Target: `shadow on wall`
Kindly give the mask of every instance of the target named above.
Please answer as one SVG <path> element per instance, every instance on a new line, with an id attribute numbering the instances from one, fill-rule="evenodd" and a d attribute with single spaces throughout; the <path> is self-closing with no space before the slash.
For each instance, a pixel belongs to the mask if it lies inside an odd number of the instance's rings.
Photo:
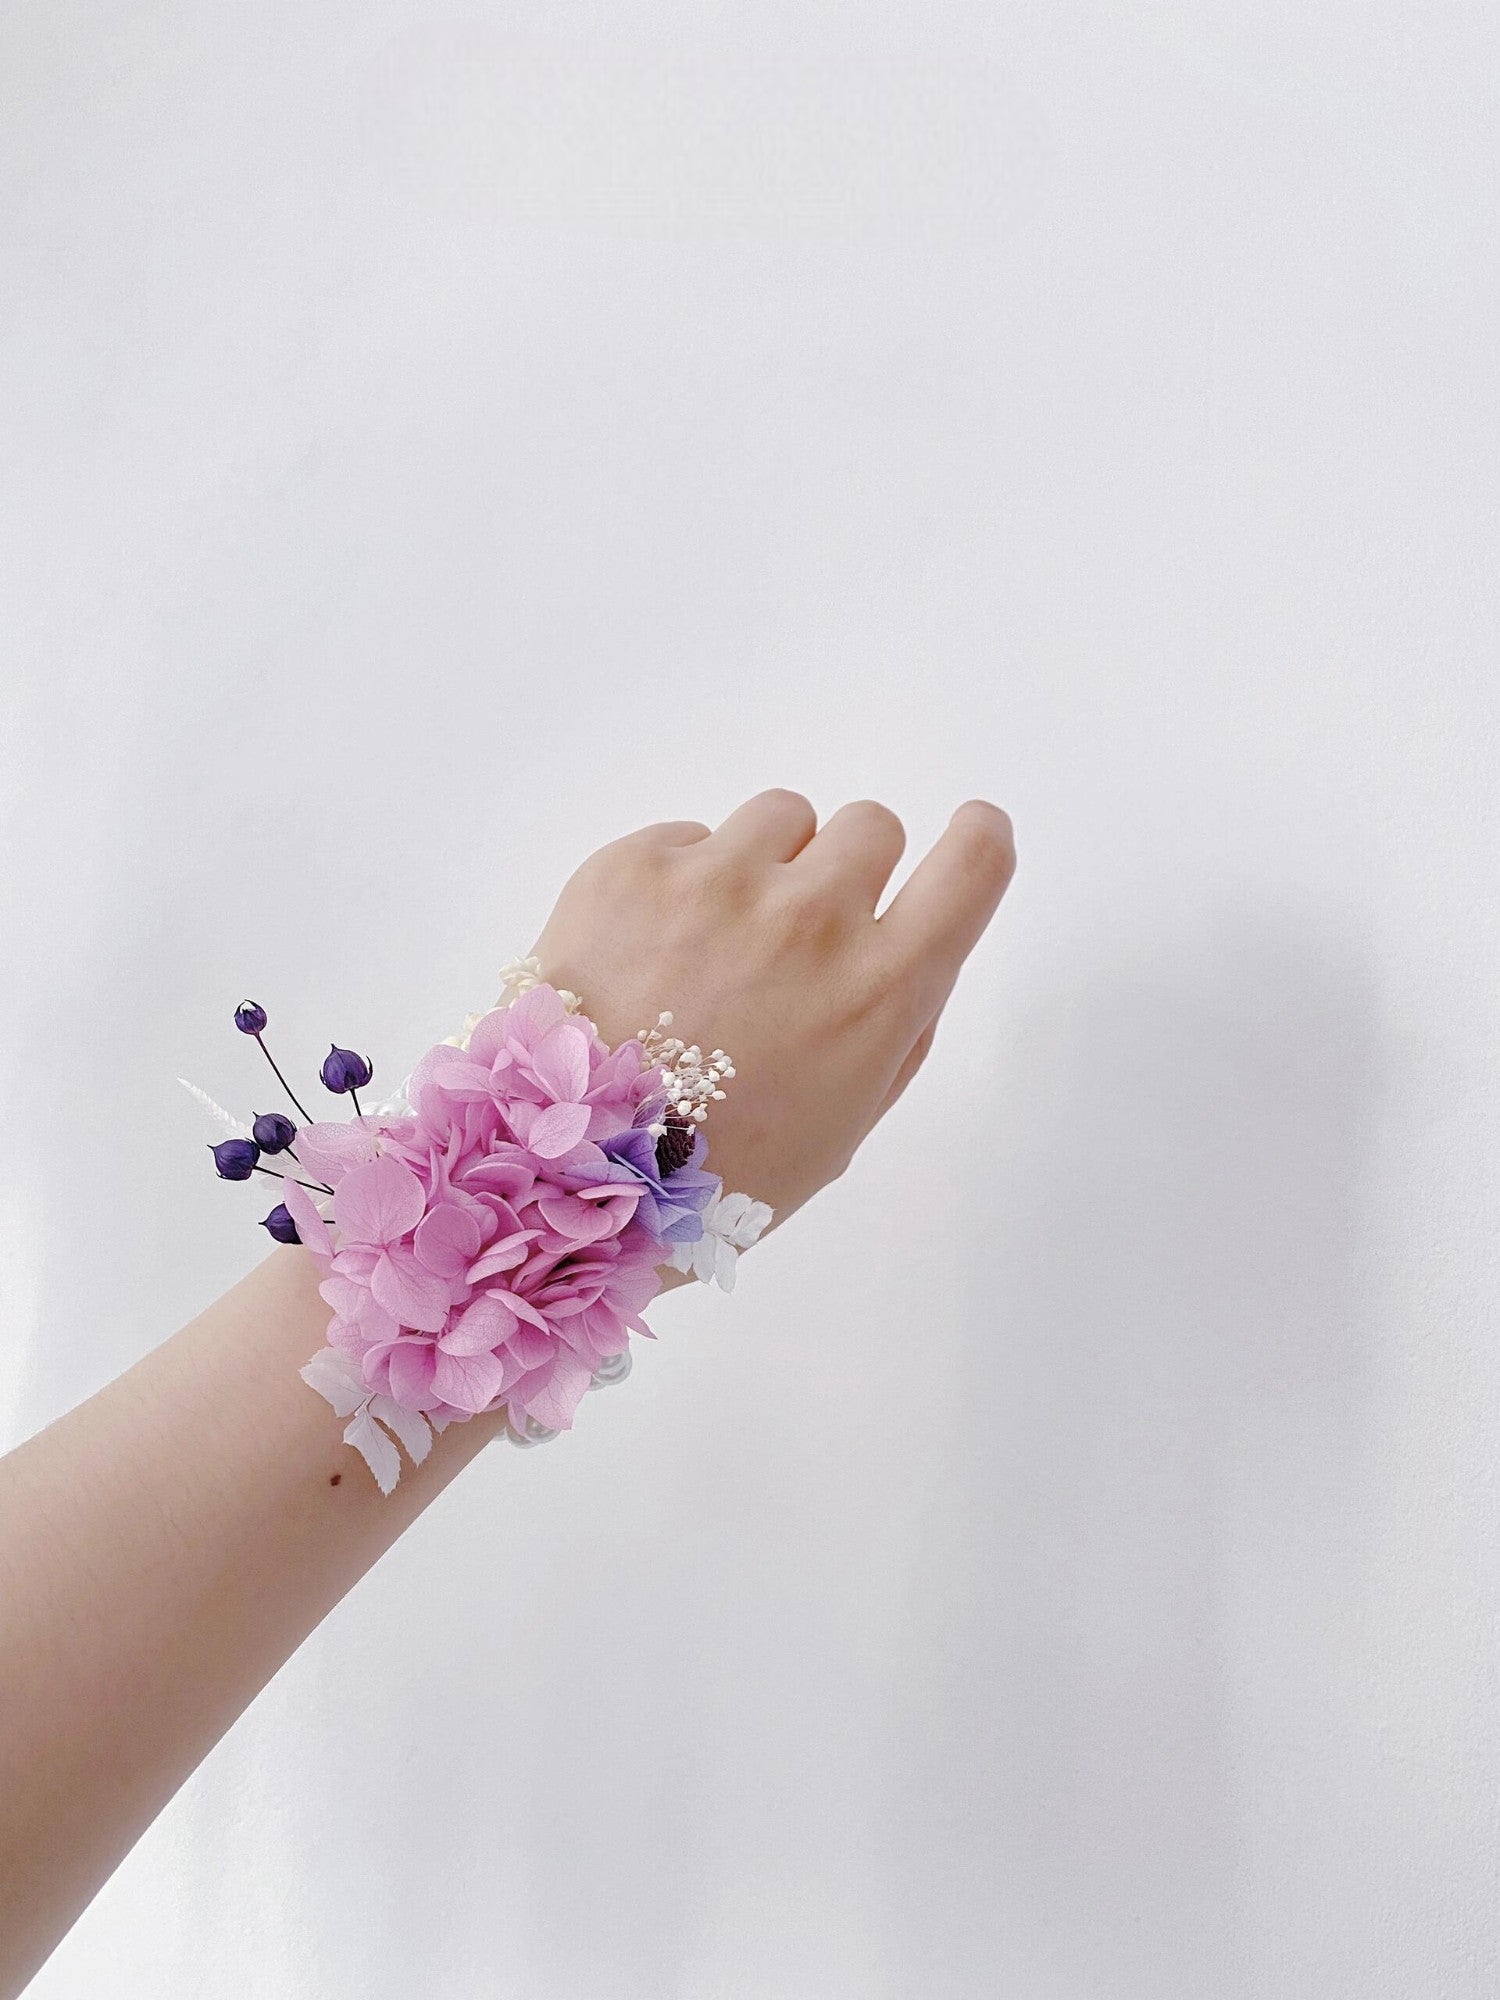
<path id="1" fill-rule="evenodd" d="M 1320 1773 L 1318 1733 L 1348 1653 L 1366 1542 L 1363 1189 L 1379 1113 L 1380 1054 L 1374 983 L 1358 948 L 1315 917 L 1236 909 L 1116 965 L 1007 1032 L 1006 1080 L 952 1177 L 967 1201 L 957 1422 L 913 1609 L 926 1642 L 895 1726 L 889 1879 L 911 1887 L 889 1922 L 901 1993 L 1150 1996 L 1256 1993 L 1278 1958 L 1277 1921 L 1315 1938 L 1331 1869 L 1358 1869 L 1355 1841 Z M 1333 1979 L 1363 1947 L 1324 1937 Z"/>

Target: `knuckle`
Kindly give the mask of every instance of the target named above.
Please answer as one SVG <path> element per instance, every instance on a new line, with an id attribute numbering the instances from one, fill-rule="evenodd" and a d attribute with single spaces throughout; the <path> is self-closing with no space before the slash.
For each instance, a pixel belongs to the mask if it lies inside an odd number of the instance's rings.
<path id="1" fill-rule="evenodd" d="M 612 878 L 624 867 L 630 867 L 635 850 L 624 842 L 612 842 L 592 852 L 577 864 L 568 879 L 567 886 L 591 886 Z"/>
<path id="2" fill-rule="evenodd" d="M 872 835 L 881 835 L 891 844 L 904 845 L 906 834 L 903 823 L 893 810 L 881 802 L 870 799 L 861 799 L 852 803 L 845 811 Z"/>
<path id="3" fill-rule="evenodd" d="M 788 817 L 795 816 L 804 821 L 816 821 L 815 810 L 810 800 L 799 792 L 781 787 L 772 787 L 757 796 L 757 802 L 785 813 Z"/>
<path id="4" fill-rule="evenodd" d="M 622 878 L 639 879 L 648 875 L 659 866 L 661 851 L 655 844 L 633 834 L 608 843 L 586 858 L 577 872 L 591 879 L 617 880 Z"/>
<path id="5" fill-rule="evenodd" d="M 581 926 L 591 932 L 598 928 L 604 912 L 625 902 L 636 902 L 654 895 L 654 882 L 635 858 L 626 854 L 615 856 L 591 856 L 582 863 L 566 881 L 557 899 L 557 908 L 565 913 L 576 927 Z"/>
<path id="6" fill-rule="evenodd" d="M 656 822 L 641 829 L 635 834 L 628 837 L 633 842 L 655 846 L 691 845 L 708 836 L 709 829 L 700 822 L 682 820 Z"/>
<path id="7" fill-rule="evenodd" d="M 682 881 L 679 893 L 705 922 L 716 915 L 731 921 L 741 921 L 755 908 L 763 892 L 759 872 L 752 862 L 736 854 L 714 855 L 710 866 L 701 865 L 704 859 L 692 848 L 674 852 L 668 864 L 679 863 Z"/>
<path id="8" fill-rule="evenodd" d="M 836 899 L 826 894 L 809 891 L 799 885 L 772 897 L 767 906 L 767 916 L 774 932 L 783 942 L 822 954 L 838 948 L 847 936 L 848 916 Z"/>

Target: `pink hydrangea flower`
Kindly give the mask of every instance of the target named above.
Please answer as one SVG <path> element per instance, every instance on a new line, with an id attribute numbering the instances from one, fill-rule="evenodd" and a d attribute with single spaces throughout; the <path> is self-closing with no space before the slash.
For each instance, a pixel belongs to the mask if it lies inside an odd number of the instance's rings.
<path id="1" fill-rule="evenodd" d="M 442 1424 L 506 1406 L 512 1427 L 523 1434 L 528 1416 L 551 1431 L 571 1428 L 575 1410 L 601 1364 L 626 1349 L 631 1331 L 650 1335 L 641 1311 L 661 1287 L 663 1246 L 637 1216 L 643 1184 L 614 1178 L 599 1143 L 649 1121 L 661 1107 L 660 1078 L 634 1040 L 612 1050 L 586 1017 L 568 1013 L 556 989 L 541 983 L 477 1021 L 465 1049 L 441 1043 L 422 1059 L 408 1085 L 411 1117 L 302 1126 L 294 1143 L 299 1163 L 332 1187 L 332 1230 L 296 1180 L 285 1183 L 285 1202 L 304 1244 L 325 1272 L 319 1291 L 333 1310 L 327 1344 L 351 1358 L 371 1391 Z"/>

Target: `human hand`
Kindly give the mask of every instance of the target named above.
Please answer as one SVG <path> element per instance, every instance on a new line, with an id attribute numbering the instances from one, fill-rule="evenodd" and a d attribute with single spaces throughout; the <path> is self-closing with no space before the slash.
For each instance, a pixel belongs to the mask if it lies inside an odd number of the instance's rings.
<path id="1" fill-rule="evenodd" d="M 869 800 L 846 805 L 818 830 L 813 806 L 794 791 L 770 790 L 750 798 L 713 831 L 696 821 L 654 824 L 601 847 L 568 879 L 533 951 L 550 983 L 576 991 L 605 1040 L 615 1044 L 670 1009 L 673 1033 L 705 1050 L 726 1049 L 737 1072 L 707 1121 L 708 1164 L 725 1185 L 771 1204 L 778 1223 L 845 1170 L 855 1151 L 921 1065 L 962 963 L 989 922 L 1015 871 L 1012 825 L 1002 809 L 980 800 L 966 802 L 878 920 L 874 910 L 906 844 L 902 824 L 890 810 Z"/>

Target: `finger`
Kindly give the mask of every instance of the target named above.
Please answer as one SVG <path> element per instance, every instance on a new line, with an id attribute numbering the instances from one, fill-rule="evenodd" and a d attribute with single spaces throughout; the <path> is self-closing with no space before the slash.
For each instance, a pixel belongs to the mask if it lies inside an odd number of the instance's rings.
<path id="1" fill-rule="evenodd" d="M 879 927 L 909 965 L 919 969 L 918 982 L 925 994 L 932 997 L 944 991 L 990 921 L 1015 872 L 1015 852 L 1012 825 L 1006 812 L 984 800 L 971 800 L 957 808 L 946 829 L 907 880 L 879 920 Z"/>
<path id="2" fill-rule="evenodd" d="M 737 807 L 710 836 L 716 847 L 769 860 L 789 862 L 812 837 L 816 829 L 816 813 L 805 796 L 780 788 L 764 791 Z"/>
<path id="3" fill-rule="evenodd" d="M 710 829 L 702 822 L 679 821 L 664 821 L 650 824 L 625 837 L 629 841 L 653 845 L 688 845 L 708 837 Z"/>
<path id="4" fill-rule="evenodd" d="M 830 881 L 849 889 L 872 913 L 904 849 L 906 836 L 901 821 L 890 809 L 874 801 L 862 800 L 840 807 L 797 856 L 794 865 L 799 872 L 820 872 Z"/>

